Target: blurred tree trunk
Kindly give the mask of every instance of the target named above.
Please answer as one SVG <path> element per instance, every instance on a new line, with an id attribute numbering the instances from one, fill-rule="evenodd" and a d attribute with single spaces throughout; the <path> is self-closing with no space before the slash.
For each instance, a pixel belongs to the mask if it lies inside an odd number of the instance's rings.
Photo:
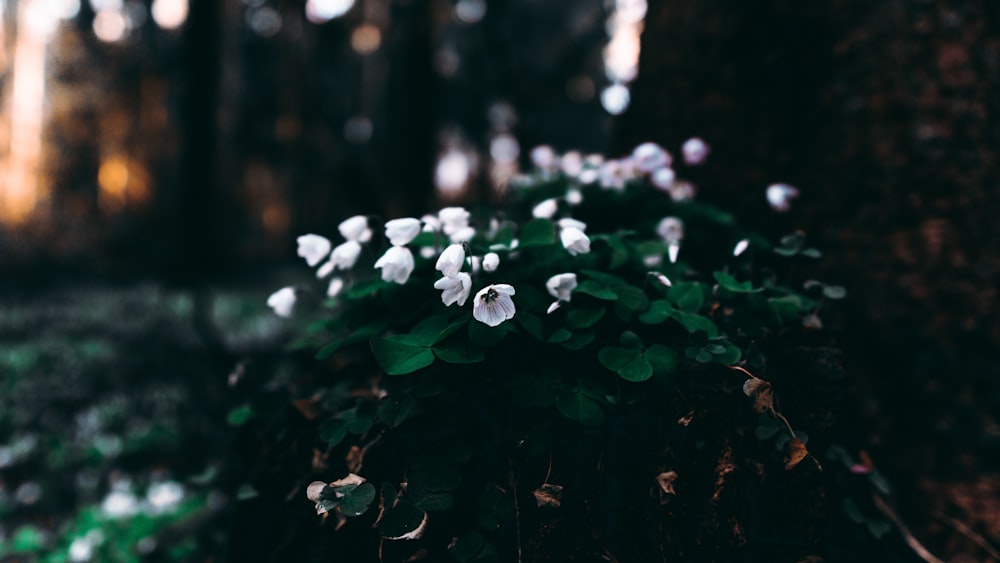
<path id="1" fill-rule="evenodd" d="M 616 143 L 620 153 L 642 141 L 653 140 L 675 148 L 689 136 L 701 136 L 714 148 L 706 168 L 692 171 L 702 197 L 741 211 L 741 219 L 774 235 L 802 227 L 827 251 L 821 267 L 826 280 L 850 288 L 844 344 L 858 380 L 874 392 L 880 414 L 870 427 L 851 421 L 877 445 L 876 460 L 910 496 L 911 519 L 948 505 L 936 489 L 943 482 L 973 481 L 998 469 L 979 440 L 1000 404 L 1000 379 L 990 356 L 1000 345 L 997 289 L 1000 285 L 1000 96 L 1000 5 L 988 0 L 929 2 L 871 2 L 848 0 L 742 2 L 738 0 L 663 0 L 651 2 L 632 105 L 620 123 Z M 797 185 L 803 193 L 788 215 L 778 217 L 765 206 L 764 189 L 774 181 Z M 989 530 L 994 542 L 1000 532 L 994 525 Z M 964 514 L 973 523 L 984 515 Z"/>

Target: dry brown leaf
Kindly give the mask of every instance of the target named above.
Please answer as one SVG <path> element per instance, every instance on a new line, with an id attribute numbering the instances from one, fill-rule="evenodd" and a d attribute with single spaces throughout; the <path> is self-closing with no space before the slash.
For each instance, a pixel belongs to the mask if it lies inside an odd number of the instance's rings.
<path id="1" fill-rule="evenodd" d="M 316 419 L 318 415 L 317 404 L 318 399 L 315 397 L 310 398 L 298 399 L 293 401 L 293 405 L 303 417 L 308 420 L 312 420 Z"/>
<path id="2" fill-rule="evenodd" d="M 773 410 L 773 395 L 770 382 L 757 378 L 751 378 L 746 381 L 743 386 L 743 390 L 744 394 L 754 399 L 754 409 L 759 415 Z"/>
<path id="3" fill-rule="evenodd" d="M 797 437 L 790 439 L 787 448 L 785 469 L 790 470 L 796 466 L 809 455 L 809 453 L 804 442 Z"/>
<path id="4" fill-rule="evenodd" d="M 309 500 L 315 503 L 319 502 L 321 493 L 327 484 L 321 481 L 314 481 L 308 485 L 306 493 Z"/>
<path id="5" fill-rule="evenodd" d="M 355 472 L 360 470 L 362 466 L 364 450 L 358 446 L 354 445 L 349 450 L 345 457 L 345 463 L 348 469 L 352 474 Z"/>
<path id="6" fill-rule="evenodd" d="M 330 483 L 329 485 L 332 487 L 343 487 L 349 485 L 359 485 L 363 484 L 366 480 L 362 477 L 353 473 L 349 473 L 349 475 L 343 478 Z"/>
<path id="7" fill-rule="evenodd" d="M 674 488 L 674 481 L 678 478 L 678 474 L 674 471 L 671 470 L 660 474 L 655 478 L 663 493 L 667 494 L 676 495 L 676 492 Z"/>
<path id="8" fill-rule="evenodd" d="M 678 419 L 677 423 L 682 426 L 687 427 L 692 421 L 695 415 L 694 411 L 690 411 L 688 414 Z"/>
<path id="9" fill-rule="evenodd" d="M 547 483 L 540 486 L 537 490 L 533 491 L 538 507 L 543 508 L 559 508 L 561 504 L 561 499 L 563 490 L 563 486 L 550 484 Z"/>

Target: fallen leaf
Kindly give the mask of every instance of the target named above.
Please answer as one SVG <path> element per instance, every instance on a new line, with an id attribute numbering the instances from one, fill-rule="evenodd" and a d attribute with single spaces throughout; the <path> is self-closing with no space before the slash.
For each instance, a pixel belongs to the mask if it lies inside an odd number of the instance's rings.
<path id="1" fill-rule="evenodd" d="M 546 483 L 533 492 L 534 497 L 535 496 L 538 507 L 543 508 L 559 508 L 561 504 L 561 498 L 563 490 L 563 486 L 550 484 Z"/>
<path id="2" fill-rule="evenodd" d="M 349 475 L 343 478 L 330 483 L 329 486 L 335 488 L 342 487 L 350 485 L 356 485 L 358 486 L 365 483 L 365 479 L 353 473 L 349 473 Z"/>
<path id="3" fill-rule="evenodd" d="M 363 462 L 363 449 L 356 445 L 351 447 L 345 457 L 345 463 L 348 469 L 352 474 L 355 472 L 360 470 Z"/>
<path id="4" fill-rule="evenodd" d="M 688 414 L 678 419 L 677 423 L 682 426 L 687 427 L 692 421 L 694 417 L 694 411 L 690 411 Z"/>
<path id="5" fill-rule="evenodd" d="M 744 394 L 754 399 L 754 409 L 759 415 L 769 411 L 773 411 L 773 395 L 770 382 L 757 378 L 751 378 L 746 381 L 743 386 L 743 390 Z"/>
<path id="6" fill-rule="evenodd" d="M 310 398 L 300 399 L 293 401 L 293 405 L 302 416 L 308 420 L 314 420 L 318 417 L 317 404 L 318 398 Z"/>
<path id="7" fill-rule="evenodd" d="M 674 488 L 674 481 L 678 478 L 678 474 L 674 471 L 671 470 L 660 474 L 655 478 L 663 493 L 667 494 L 676 495 L 676 492 Z"/>
<path id="8" fill-rule="evenodd" d="M 809 455 L 809 453 L 804 442 L 796 437 L 789 440 L 787 448 L 785 469 L 790 470 L 796 466 Z"/>

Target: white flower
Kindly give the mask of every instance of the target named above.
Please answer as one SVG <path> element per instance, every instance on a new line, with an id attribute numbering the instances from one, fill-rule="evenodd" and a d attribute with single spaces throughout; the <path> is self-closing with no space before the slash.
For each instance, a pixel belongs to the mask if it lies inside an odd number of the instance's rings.
<path id="1" fill-rule="evenodd" d="M 682 146 L 682 151 L 685 162 L 689 165 L 698 165 L 703 163 L 706 159 L 710 151 L 710 147 L 700 138 L 695 137 L 687 140 Z"/>
<path id="2" fill-rule="evenodd" d="M 353 240 L 349 240 L 334 248 L 331 257 L 335 269 L 349 269 L 354 266 L 361 252 L 362 248 L 359 242 Z"/>
<path id="3" fill-rule="evenodd" d="M 564 273 L 551 276 L 546 283 L 546 287 L 550 295 L 561 301 L 570 302 L 572 292 L 577 286 L 577 277 L 575 273 Z"/>
<path id="4" fill-rule="evenodd" d="M 349 218 L 342 222 L 338 227 L 339 232 L 346 240 L 364 243 L 370 241 L 373 232 L 368 227 L 368 222 L 365 216 L 358 215 Z"/>
<path id="5" fill-rule="evenodd" d="M 448 277 L 456 277 L 464 264 L 466 256 L 464 248 L 462 244 L 452 244 L 443 251 L 436 262 L 435 269 L 439 271 L 444 275 Z"/>
<path id="6" fill-rule="evenodd" d="M 385 223 L 385 234 L 387 238 L 393 246 L 404 246 L 413 240 L 421 231 L 420 221 L 415 218 L 402 218 L 389 221 Z"/>
<path id="7" fill-rule="evenodd" d="M 157 514 L 164 513 L 173 510 L 180 503 L 184 496 L 184 487 L 175 481 L 167 481 L 151 485 L 147 491 L 146 503 L 152 513 Z"/>
<path id="8" fill-rule="evenodd" d="M 69 560 L 75 562 L 83 562 L 91 560 L 94 546 L 92 542 L 86 537 L 79 537 L 74 539 L 69 548 Z"/>
<path id="9" fill-rule="evenodd" d="M 469 225 L 451 233 L 450 238 L 450 242 L 457 243 L 466 242 L 471 240 L 475 236 L 476 232 L 474 228 Z"/>
<path id="10" fill-rule="evenodd" d="M 749 239 L 743 239 L 738 242 L 734 248 L 733 252 L 733 256 L 736 257 L 740 256 L 749 246 Z"/>
<path id="11" fill-rule="evenodd" d="M 575 227 L 569 227 L 561 230 L 560 237 L 562 244 L 571 255 L 585 254 L 590 252 L 590 240 L 583 231 Z"/>
<path id="12" fill-rule="evenodd" d="M 549 219 L 558 211 L 558 200 L 554 198 L 550 198 L 543 201 L 532 208 L 532 217 Z"/>
<path id="13" fill-rule="evenodd" d="M 462 229 L 468 226 L 468 221 L 470 214 L 464 207 L 447 207 L 440 210 L 438 214 L 438 218 L 441 223 L 444 233 L 449 236 Z"/>
<path id="14" fill-rule="evenodd" d="M 331 279 L 327 291 L 327 296 L 332 298 L 337 296 L 340 293 L 344 286 L 344 282 L 342 278 L 336 277 Z"/>
<path id="15" fill-rule="evenodd" d="M 571 218 L 563 218 L 558 221 L 558 225 L 561 229 L 570 228 L 575 228 L 581 231 L 586 231 L 587 225 L 581 221 Z"/>
<path id="16" fill-rule="evenodd" d="M 101 507 L 102 513 L 109 518 L 121 518 L 135 515 L 139 509 L 138 499 L 133 495 L 127 491 L 115 490 L 108 494 L 103 501 Z"/>
<path id="17" fill-rule="evenodd" d="M 766 194 L 767 199 L 772 208 L 777 211 L 782 212 L 788 211 L 790 207 L 790 200 L 799 197 L 798 189 L 788 184 L 779 183 L 770 185 L 767 189 Z"/>
<path id="18" fill-rule="evenodd" d="M 671 165 L 672 160 L 671 156 L 667 151 L 657 144 L 649 142 L 641 144 L 635 148 L 632 154 L 632 159 L 637 169 L 641 172 L 646 173 L 650 173 L 660 168 Z"/>
<path id="19" fill-rule="evenodd" d="M 456 303 L 462 307 L 470 294 L 472 282 L 471 277 L 468 273 L 460 272 L 457 276 L 453 277 L 444 276 L 434 283 L 434 288 L 442 291 L 442 301 L 446 307 Z"/>
<path id="20" fill-rule="evenodd" d="M 442 222 L 436 215 L 426 214 L 420 218 L 424 225 L 422 230 L 425 232 L 434 232 L 440 230 L 442 226 Z"/>
<path id="21" fill-rule="evenodd" d="M 476 256 L 470 256 L 470 263 L 471 269 L 473 273 L 477 273 L 480 271 L 482 263 L 482 257 Z"/>
<path id="22" fill-rule="evenodd" d="M 438 253 L 434 246 L 425 246 L 420 248 L 420 253 L 421 257 L 425 259 L 429 259 L 433 257 Z"/>
<path id="23" fill-rule="evenodd" d="M 684 226 L 681 220 L 675 217 L 666 217 L 659 222 L 656 229 L 657 233 L 665 242 L 670 243 L 677 242 L 683 239 L 684 235 Z"/>
<path id="24" fill-rule="evenodd" d="M 553 302 L 552 302 L 547 309 L 546 314 L 550 314 L 557 310 L 561 307 L 561 301 L 557 300 Z"/>
<path id="25" fill-rule="evenodd" d="M 620 191 L 624 189 L 627 173 L 621 162 L 617 160 L 611 160 L 602 164 L 598 172 L 598 180 L 603 188 Z"/>
<path id="26" fill-rule="evenodd" d="M 483 269 L 487 272 L 495 272 L 499 265 L 499 258 L 498 254 L 494 252 L 490 252 L 483 257 L 482 264 Z"/>
<path id="27" fill-rule="evenodd" d="M 326 238 L 319 235 L 311 234 L 307 234 L 297 237 L 298 248 L 297 251 L 298 256 L 305 258 L 309 266 L 313 267 L 329 254 L 332 246 L 331 242 Z"/>
<path id="28" fill-rule="evenodd" d="M 572 206 L 579 205 L 583 200 L 583 195 L 581 190 L 577 188 L 570 188 L 566 193 L 564 198 L 567 203 Z"/>
<path id="29" fill-rule="evenodd" d="M 330 260 L 325 263 L 317 270 L 316 275 L 317 279 L 321 279 L 332 273 L 335 267 L 335 263 L 331 260 Z"/>
<path id="30" fill-rule="evenodd" d="M 669 192 L 670 188 L 674 185 L 676 178 L 676 173 L 672 168 L 664 167 L 654 171 L 651 176 L 651 182 L 654 187 Z"/>
<path id="31" fill-rule="evenodd" d="M 577 151 L 570 151 L 563 155 L 560 161 L 560 166 L 564 174 L 570 177 L 575 177 L 579 175 L 583 168 L 583 158 L 581 153 Z"/>
<path id="32" fill-rule="evenodd" d="M 669 189 L 668 191 L 672 200 L 676 202 L 680 202 L 687 201 L 693 198 L 695 194 L 695 187 L 691 182 L 685 181 L 676 181 Z"/>
<path id="33" fill-rule="evenodd" d="M 658 254 L 648 255 L 643 257 L 643 264 L 648 267 L 652 268 L 656 268 L 662 265 L 663 259 L 662 255 Z"/>
<path id="34" fill-rule="evenodd" d="M 515 314 L 515 306 L 512 300 L 511 296 L 515 294 L 515 290 L 510 284 L 494 284 L 481 289 L 476 295 L 474 300 L 473 317 L 477 320 L 492 327 L 497 326 L 506 320 L 513 318 Z"/>
<path id="35" fill-rule="evenodd" d="M 559 163 L 556 155 L 551 146 L 545 145 L 541 145 L 532 149 L 530 154 L 531 160 L 534 166 L 546 172 L 553 172 Z"/>
<path id="36" fill-rule="evenodd" d="M 668 252 L 669 258 L 671 263 L 676 263 L 679 254 L 680 246 L 680 241 L 671 241 L 668 246 Z"/>
<path id="37" fill-rule="evenodd" d="M 666 287 L 672 287 L 672 283 L 663 273 L 652 271 L 654 272 L 649 272 L 649 275 L 653 276 L 660 284 Z"/>
<path id="38" fill-rule="evenodd" d="M 276 315 L 286 318 L 291 316 L 296 300 L 296 296 L 294 288 L 290 287 L 285 287 L 271 294 L 267 300 L 267 305 L 273 309 Z"/>
<path id="39" fill-rule="evenodd" d="M 374 263 L 374 268 L 383 270 L 381 274 L 383 281 L 392 282 L 399 284 L 405 284 L 414 269 L 414 257 L 409 248 L 398 246 L 392 246 Z"/>

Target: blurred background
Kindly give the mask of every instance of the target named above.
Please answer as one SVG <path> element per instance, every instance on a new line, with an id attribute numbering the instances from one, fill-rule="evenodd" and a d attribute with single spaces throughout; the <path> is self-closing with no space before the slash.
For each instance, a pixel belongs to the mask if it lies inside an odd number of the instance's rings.
<path id="1" fill-rule="evenodd" d="M 1000 333 L 1000 5 L 990 0 L 895 1 L 836 0 L 449 0 L 0 0 L 0 437 L 0 553 L 77 554 L 79 560 L 173 559 L 225 552 L 230 516 L 254 500 L 265 474 L 282 484 L 299 477 L 297 471 L 249 474 L 253 439 L 244 426 L 270 407 L 258 399 L 293 370 L 280 356 L 287 329 L 263 305 L 270 290 L 304 278 L 293 239 L 304 232 L 331 233 L 341 219 L 354 214 L 419 215 L 444 203 L 474 204 L 498 198 L 537 144 L 621 156 L 643 141 L 657 141 L 676 154 L 684 139 L 700 135 L 713 148 L 707 165 L 689 171 L 702 199 L 733 209 L 741 222 L 775 237 L 802 228 L 825 254 L 816 277 L 848 288 L 836 345 L 843 352 L 845 380 L 838 384 L 856 405 L 850 417 L 836 419 L 844 441 L 864 450 L 893 486 L 900 516 L 930 549 L 947 560 L 1000 560 L 1000 371 L 995 362 Z M 802 190 L 790 213 L 774 214 L 763 193 L 772 182 L 788 182 Z M 879 560 L 910 560 L 914 553 L 897 538 L 897 550 Z M 828 404 L 798 406 L 821 414 Z"/>

